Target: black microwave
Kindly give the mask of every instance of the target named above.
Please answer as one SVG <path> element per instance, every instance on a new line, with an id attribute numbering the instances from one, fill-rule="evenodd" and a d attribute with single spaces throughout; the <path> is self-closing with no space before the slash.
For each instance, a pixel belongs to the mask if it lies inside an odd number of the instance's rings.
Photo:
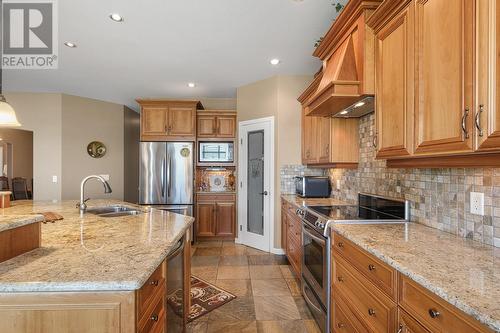
<path id="1" fill-rule="evenodd" d="M 317 176 L 299 176 L 295 178 L 295 191 L 298 196 L 309 198 L 325 198 L 330 197 L 331 187 L 330 181 L 329 177 Z"/>
<path id="2" fill-rule="evenodd" d="M 234 163 L 234 142 L 199 141 L 198 146 L 198 162 L 203 163 Z"/>

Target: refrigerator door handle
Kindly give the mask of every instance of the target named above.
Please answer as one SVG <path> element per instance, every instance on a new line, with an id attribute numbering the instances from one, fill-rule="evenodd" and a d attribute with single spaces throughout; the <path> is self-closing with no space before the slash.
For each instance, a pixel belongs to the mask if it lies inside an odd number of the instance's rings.
<path id="1" fill-rule="evenodd" d="M 161 175 L 161 189 L 162 197 L 165 198 L 165 172 L 166 158 L 164 158 L 162 162 Z"/>
<path id="2" fill-rule="evenodd" d="M 166 170 L 167 176 L 167 196 L 170 197 L 171 195 L 171 161 L 171 157 L 169 154 L 167 158 L 168 159 L 167 166 L 167 172 Z"/>

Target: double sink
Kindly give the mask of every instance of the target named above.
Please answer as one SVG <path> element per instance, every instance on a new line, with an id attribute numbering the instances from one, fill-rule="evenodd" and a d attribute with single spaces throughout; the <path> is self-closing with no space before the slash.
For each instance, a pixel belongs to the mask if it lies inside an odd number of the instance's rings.
<path id="1" fill-rule="evenodd" d="M 120 206 L 116 205 L 114 206 L 110 206 L 90 208 L 86 210 L 86 214 L 87 213 L 93 214 L 102 217 L 120 217 L 134 215 L 138 215 L 144 213 L 144 212 L 138 209 L 132 207 Z"/>

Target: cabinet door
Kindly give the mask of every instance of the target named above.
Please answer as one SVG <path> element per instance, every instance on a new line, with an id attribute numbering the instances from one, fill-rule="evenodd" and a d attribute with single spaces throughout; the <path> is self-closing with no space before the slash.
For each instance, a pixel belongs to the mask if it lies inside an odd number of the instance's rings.
<path id="1" fill-rule="evenodd" d="M 430 332 L 403 310 L 399 308 L 398 320 L 399 330 L 401 330 L 397 332 L 406 333 L 430 333 Z"/>
<path id="2" fill-rule="evenodd" d="M 411 155 L 412 151 L 414 96 L 414 64 L 413 60 L 414 54 L 413 42 L 414 8 L 411 5 L 389 23 L 377 34 L 376 55 L 377 72 L 376 109 L 376 141 L 378 158 L 401 157 Z"/>
<path id="3" fill-rule="evenodd" d="M 317 119 L 317 129 L 316 133 L 317 145 L 316 147 L 318 152 L 318 163 L 329 163 L 331 160 L 330 156 L 331 128 L 331 118 L 327 117 L 321 117 Z"/>
<path id="4" fill-rule="evenodd" d="M 287 213 L 286 208 L 287 204 L 286 203 L 282 203 L 281 216 L 281 248 L 286 250 L 287 248 L 287 232 L 288 234 L 287 227 L 288 222 L 287 219 Z"/>
<path id="5" fill-rule="evenodd" d="M 317 163 L 316 144 L 316 136 L 314 132 L 317 125 L 317 117 L 305 116 L 306 110 L 304 107 L 302 115 L 302 164 L 310 164 Z"/>
<path id="6" fill-rule="evenodd" d="M 167 119 L 168 107 L 143 107 L 141 110 L 141 140 L 159 140 L 166 137 L 167 133 Z"/>
<path id="7" fill-rule="evenodd" d="M 234 202 L 221 202 L 216 204 L 216 235 L 224 237 L 235 237 L 235 211 L 236 211 Z"/>
<path id="8" fill-rule="evenodd" d="M 477 2 L 478 22 L 478 35 L 478 47 L 477 58 L 478 73 L 477 77 L 478 87 L 478 96 L 475 111 L 475 124 L 476 128 L 475 135 L 476 141 L 475 146 L 476 150 L 484 151 L 499 150 L 500 146 L 500 59 L 497 55 L 500 54 L 500 4 L 495 0 L 483 0 Z"/>
<path id="9" fill-rule="evenodd" d="M 169 116 L 168 122 L 169 136 L 181 137 L 188 138 L 195 138 L 196 134 L 196 129 L 195 125 L 196 121 L 196 110 L 192 107 L 170 106 L 168 114 Z"/>
<path id="10" fill-rule="evenodd" d="M 416 154 L 424 155 L 463 152 L 472 151 L 473 123 L 473 99 L 474 13 L 474 6 L 475 0 L 416 0 L 416 55 L 417 77 L 415 125 L 416 145 Z"/>
<path id="11" fill-rule="evenodd" d="M 218 116 L 217 119 L 217 137 L 226 138 L 234 138 L 236 135 L 236 117 L 234 116 Z"/>
<path id="12" fill-rule="evenodd" d="M 210 237 L 215 236 L 215 203 L 206 203 L 198 202 L 196 206 L 196 232 L 197 236 L 204 237 Z"/>
<path id="13" fill-rule="evenodd" d="M 215 116 L 211 116 L 203 115 L 197 117 L 197 136 L 200 137 L 215 137 L 216 135 L 217 124 Z"/>

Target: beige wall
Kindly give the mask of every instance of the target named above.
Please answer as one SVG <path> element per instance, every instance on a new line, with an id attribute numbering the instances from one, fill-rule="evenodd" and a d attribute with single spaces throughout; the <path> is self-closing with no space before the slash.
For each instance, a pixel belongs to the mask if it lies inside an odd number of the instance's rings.
<path id="1" fill-rule="evenodd" d="M 109 182 L 113 191 L 111 195 L 104 193 L 102 184 L 95 180 L 87 182 L 86 191 L 86 196 L 92 198 L 110 198 L 123 199 L 124 181 L 124 109 L 122 105 L 62 94 L 62 199 L 79 199 L 80 182 L 85 177 L 91 174 L 105 174 L 110 176 Z M 107 148 L 106 154 L 101 158 L 92 158 L 86 151 L 87 145 L 93 141 L 102 141 Z"/>
<path id="2" fill-rule="evenodd" d="M 139 172 L 139 152 L 140 130 L 140 115 L 134 111 L 126 107 L 125 106 L 124 119 L 124 200 L 133 203 L 138 203 Z"/>
<path id="3" fill-rule="evenodd" d="M 28 188 L 31 188 L 31 181 L 33 178 L 33 131 L 6 128 L 2 128 L 0 131 L 0 143 L 12 145 L 12 177 L 21 177 L 26 178 L 28 184 Z M 4 150 L 4 164 L 8 164 L 6 158 L 8 153 Z M 2 167 L 0 164 L 0 175 L 2 172 Z M 4 147 L 5 150 L 8 147 Z"/>
<path id="4" fill-rule="evenodd" d="M 61 147 L 62 119 L 62 98 L 61 94 L 41 93 L 5 93 L 7 100 L 15 109 L 18 119 L 22 125 L 21 129 L 33 131 L 33 167 L 34 189 L 34 199 L 39 200 L 56 200 L 61 199 L 61 171 L 62 151 Z M 53 184 L 52 180 L 52 176 L 57 176 L 58 182 Z"/>
<path id="5" fill-rule="evenodd" d="M 297 98 L 312 80 L 312 76 L 275 76 L 270 78 L 241 87 L 237 89 L 237 110 L 238 122 L 272 116 L 275 116 L 275 178 L 274 191 L 275 195 L 274 216 L 274 247 L 279 248 L 281 244 L 280 175 L 280 170 L 282 165 L 293 164 L 300 164 L 301 158 L 301 133 L 300 129 L 301 115 L 301 107 Z"/>

